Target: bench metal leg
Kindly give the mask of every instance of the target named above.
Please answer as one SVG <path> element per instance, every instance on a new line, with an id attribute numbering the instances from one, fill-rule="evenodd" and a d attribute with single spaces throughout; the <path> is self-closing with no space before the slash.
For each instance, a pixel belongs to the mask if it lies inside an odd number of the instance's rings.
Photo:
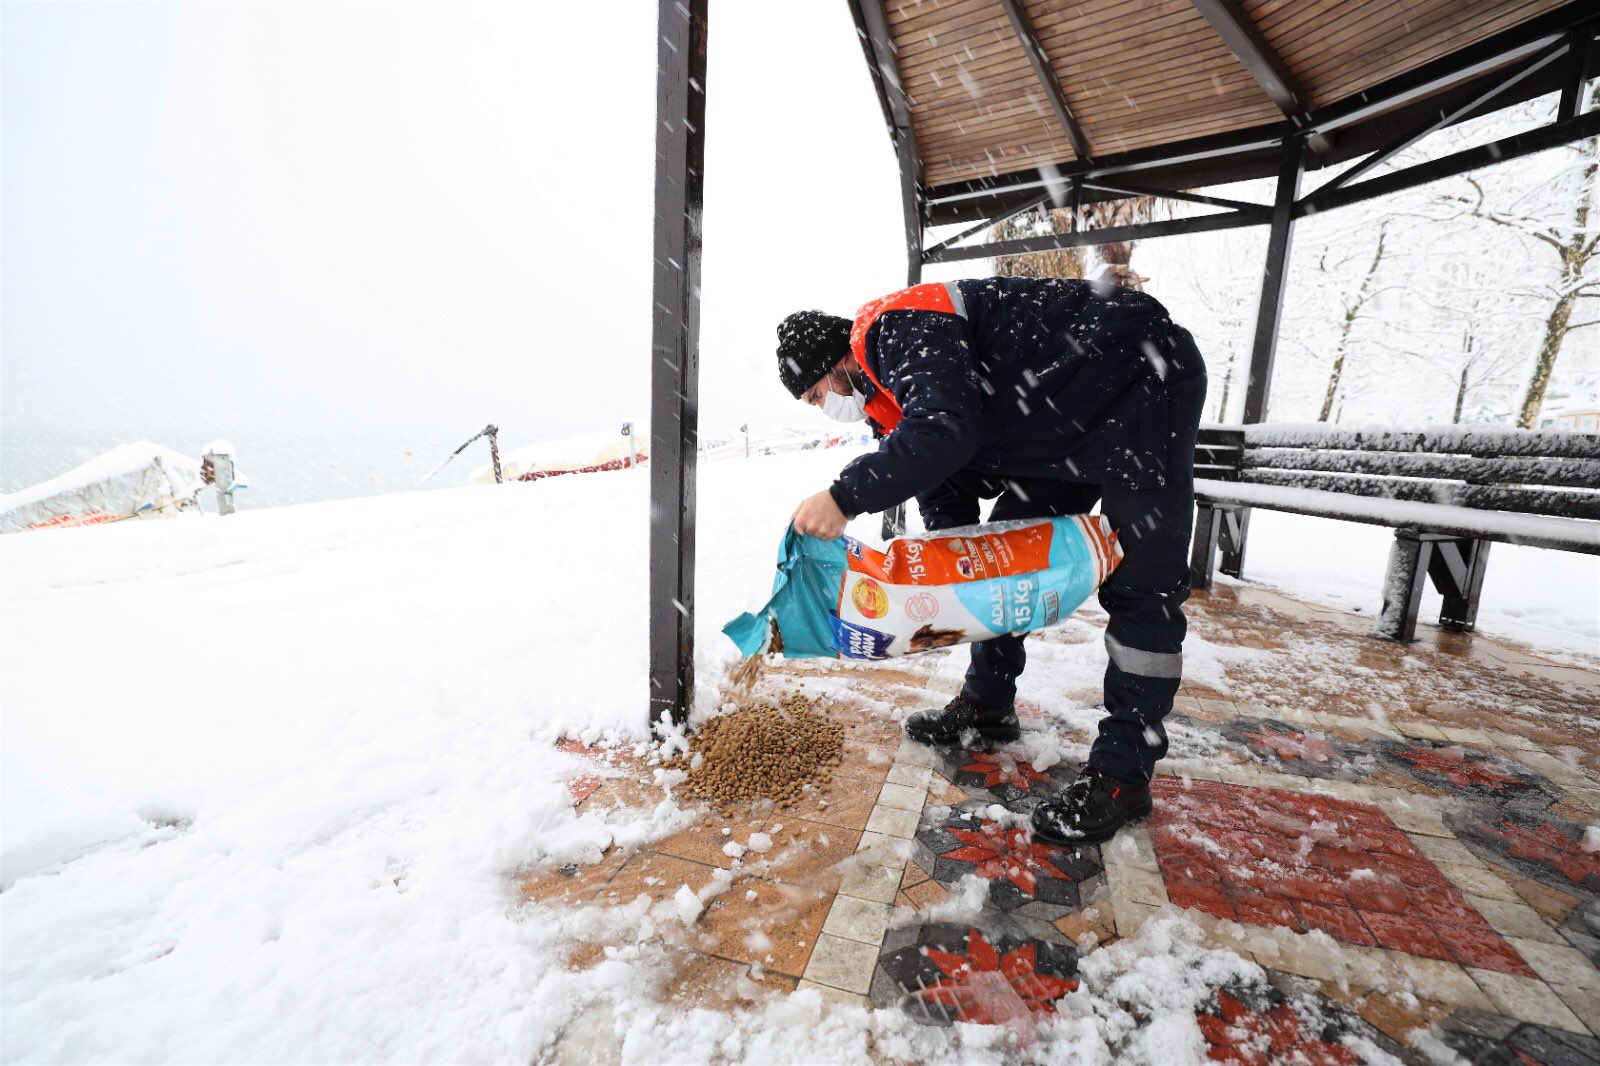
<path id="1" fill-rule="evenodd" d="M 1213 582 L 1219 532 L 1222 514 L 1217 507 L 1204 503 L 1198 503 L 1191 548 L 1191 587 L 1195 589 L 1206 589 L 1211 587 Z"/>
<path id="2" fill-rule="evenodd" d="M 903 535 L 906 531 L 905 516 L 905 504 L 902 503 L 882 513 L 882 527 L 881 532 L 883 540 L 889 540 Z"/>
<path id="3" fill-rule="evenodd" d="M 1221 556 L 1220 568 L 1223 573 L 1238 579 L 1242 578 L 1242 573 L 1251 509 L 1243 506 L 1218 507 L 1223 517 L 1220 530 Z"/>
<path id="4" fill-rule="evenodd" d="M 1397 530 L 1391 550 L 1384 588 L 1382 609 L 1375 630 L 1375 635 L 1386 639 L 1409 643 L 1414 641 L 1419 608 L 1425 585 L 1433 543 L 1424 536 L 1410 530 Z"/>
<path id="5" fill-rule="evenodd" d="M 1435 541 L 1429 564 L 1430 577 L 1444 598 L 1439 620 L 1441 628 L 1457 631 L 1470 631 L 1474 629 L 1490 545 L 1488 541 L 1450 538 Z"/>

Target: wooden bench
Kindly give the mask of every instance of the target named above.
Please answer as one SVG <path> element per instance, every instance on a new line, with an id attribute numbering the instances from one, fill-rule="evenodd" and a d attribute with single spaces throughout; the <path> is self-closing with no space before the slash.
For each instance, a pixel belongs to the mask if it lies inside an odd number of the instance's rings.
<path id="1" fill-rule="evenodd" d="M 1262 424 L 1246 426 L 1206 426 L 1201 429 L 1196 456 L 1197 513 L 1191 556 L 1192 584 L 1197 588 L 1211 587 L 1219 548 L 1223 573 L 1241 577 L 1250 511 L 1259 508 L 1385 526 L 1395 531 L 1376 634 L 1395 641 L 1413 641 L 1425 581 L 1430 577 L 1444 598 L 1440 627 L 1468 631 L 1474 627 L 1490 544 L 1496 541 L 1600 555 L 1600 434 L 1446 427 L 1419 431 L 1334 429 L 1321 425 Z M 1596 596 L 1593 588 L 1572 590 L 1572 595 Z"/>

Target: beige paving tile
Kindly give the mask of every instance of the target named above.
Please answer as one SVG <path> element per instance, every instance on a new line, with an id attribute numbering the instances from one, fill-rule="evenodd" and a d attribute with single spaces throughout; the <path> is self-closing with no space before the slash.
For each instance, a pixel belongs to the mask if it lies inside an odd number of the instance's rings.
<path id="1" fill-rule="evenodd" d="M 931 766 L 914 766 L 904 763 L 897 762 L 891 766 L 887 779 L 887 782 L 925 790 L 929 788 L 933 774 Z"/>
<path id="2" fill-rule="evenodd" d="M 1115 863 L 1153 872 L 1159 871 L 1159 864 L 1153 849 L 1153 844 L 1148 826 L 1142 823 L 1122 828 L 1112 840 L 1102 846 L 1102 853 L 1107 863 Z"/>
<path id="3" fill-rule="evenodd" d="M 1344 955 L 1350 983 L 1364 988 L 1404 989 L 1409 979 L 1399 962 L 1397 954 L 1381 948 L 1344 944 L 1340 944 L 1339 948 Z"/>
<path id="4" fill-rule="evenodd" d="M 921 788 L 888 782 L 882 786 L 877 802 L 879 807 L 889 807 L 912 812 L 920 813 L 927 795 L 925 787 Z"/>
<path id="5" fill-rule="evenodd" d="M 1495 736 L 1499 745 L 1513 752 L 1522 751 L 1542 751 L 1543 749 L 1535 742 L 1518 734 L 1504 731 L 1494 731 L 1493 735 Z"/>
<path id="6" fill-rule="evenodd" d="M 1279 942 L 1275 968 L 1291 973 L 1318 980 L 1339 981 L 1346 979 L 1349 969 L 1344 956 L 1341 951 L 1309 936 L 1293 936 Z"/>
<path id="7" fill-rule="evenodd" d="M 1523 938 L 1550 943 L 1562 942 L 1560 936 L 1535 910 L 1524 903 L 1515 903 L 1472 895 L 1468 895 L 1468 901 L 1489 923 L 1493 928 L 1504 936 Z"/>
<path id="8" fill-rule="evenodd" d="M 1391 951 L 1391 956 L 1404 973 L 1412 992 L 1419 997 L 1484 1011 L 1494 1011 L 1494 1005 L 1463 968 L 1456 963 L 1418 957 Z"/>
<path id="9" fill-rule="evenodd" d="M 1584 955 L 1567 944 L 1513 937 L 1506 938 L 1535 972 L 1548 983 L 1568 985 L 1590 990 L 1592 994 L 1600 995 L 1600 974 Z"/>
<path id="10" fill-rule="evenodd" d="M 857 855 L 874 864 L 893 867 L 897 869 L 904 865 L 910 854 L 910 842 L 904 838 L 889 836 L 883 833 L 867 832 L 862 834 L 857 847 Z"/>
<path id="11" fill-rule="evenodd" d="M 1161 875 L 1156 872 L 1111 862 L 1107 862 L 1105 866 L 1108 884 L 1114 898 L 1157 907 L 1165 905 L 1169 902 Z"/>
<path id="12" fill-rule="evenodd" d="M 891 867 L 874 864 L 864 864 L 844 875 L 838 894 L 885 904 L 893 903 L 903 875 L 901 867 Z"/>
<path id="13" fill-rule="evenodd" d="M 936 752 L 931 747 L 908 740 L 903 740 L 894 758 L 894 763 L 912 767 L 933 767 L 937 760 Z"/>
<path id="14" fill-rule="evenodd" d="M 1600 1035 L 1600 996 L 1592 989 L 1569 985 L 1551 984 L 1551 988 L 1585 1025 L 1592 1034 Z"/>
<path id="15" fill-rule="evenodd" d="M 840 894 L 836 896 L 823 927 L 825 933 L 875 945 L 881 944 L 888 925 L 890 908 L 888 904 Z"/>
<path id="16" fill-rule="evenodd" d="M 920 810 L 908 810 L 880 805 L 873 808 L 865 827 L 867 832 L 873 832 L 908 839 L 914 836 L 920 817 Z"/>
<path id="17" fill-rule="evenodd" d="M 1465 846 L 1453 838 L 1432 837 L 1419 835 L 1411 841 L 1425 857 L 1434 863 L 1451 863 L 1459 865 L 1484 867 L 1485 863 Z"/>
<path id="18" fill-rule="evenodd" d="M 1393 723 L 1394 727 L 1405 736 L 1422 739 L 1444 741 L 1448 739 L 1440 728 L 1425 723 L 1412 721 Z"/>
<path id="19" fill-rule="evenodd" d="M 1488 996 L 1499 1012 L 1521 1020 L 1588 1035 L 1589 1030 L 1555 992 L 1541 981 L 1470 967 L 1468 973 Z"/>
<path id="20" fill-rule="evenodd" d="M 1404 832 L 1430 837 L 1453 838 L 1453 833 L 1443 822 L 1438 814 L 1415 805 L 1409 806 L 1393 803 L 1385 806 L 1384 812 L 1396 826 Z"/>
<path id="21" fill-rule="evenodd" d="M 1496 746 L 1495 738 L 1483 730 L 1466 728 L 1445 726 L 1440 728 L 1448 740 L 1462 744 L 1484 747 L 1492 747 Z"/>
<path id="22" fill-rule="evenodd" d="M 869 990 L 873 971 L 878 953 L 878 946 L 825 933 L 819 936 L 803 976 L 804 980 L 864 996 Z"/>
<path id="23" fill-rule="evenodd" d="M 1159 908 L 1134 902 L 1124 898 L 1113 898 L 1112 909 L 1119 937 L 1128 937 L 1134 935 L 1144 923 L 1160 913 Z"/>
<path id="24" fill-rule="evenodd" d="M 825 1003 L 851 1007 L 866 1007 L 869 1003 L 867 997 L 813 981 L 801 979 L 797 984 L 796 990 L 815 990 Z"/>
<path id="25" fill-rule="evenodd" d="M 1227 716 L 1231 717 L 1237 714 L 1234 702 L 1227 700 L 1198 698 L 1198 702 L 1202 710 L 1207 713 Z"/>
<path id="26" fill-rule="evenodd" d="M 1491 870 L 1485 867 L 1466 865 L 1449 862 L 1442 862 L 1434 864 L 1447 878 L 1467 895 L 1515 904 L 1522 902 L 1512 888 Z"/>

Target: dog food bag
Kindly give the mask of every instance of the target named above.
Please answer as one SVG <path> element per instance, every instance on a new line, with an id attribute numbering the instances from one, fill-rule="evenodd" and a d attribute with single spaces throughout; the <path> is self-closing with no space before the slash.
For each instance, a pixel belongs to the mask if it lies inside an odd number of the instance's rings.
<path id="1" fill-rule="evenodd" d="M 945 530 L 936 535 L 894 539 L 883 552 L 846 536 L 830 542 L 788 531 L 781 544 L 773 595 L 761 610 L 737 617 L 723 629 L 746 656 L 771 651 L 790 657 L 832 657 L 875 660 L 1045 628 L 1068 616 L 1096 590 L 1123 557 L 1115 534 L 1101 515 L 1084 515 L 1049 519 L 1019 520 Z"/>

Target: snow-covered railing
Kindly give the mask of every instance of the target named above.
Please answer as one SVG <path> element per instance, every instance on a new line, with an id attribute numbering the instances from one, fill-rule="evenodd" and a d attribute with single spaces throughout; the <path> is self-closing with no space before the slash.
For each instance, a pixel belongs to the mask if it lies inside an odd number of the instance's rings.
<path id="1" fill-rule="evenodd" d="M 1486 427 L 1336 429 L 1314 423 L 1202 427 L 1196 455 L 1197 522 L 1191 563 L 1194 586 L 1208 587 L 1219 546 L 1223 572 L 1240 576 L 1250 509 L 1257 507 L 1392 527 L 1396 534 L 1378 633 L 1399 640 L 1412 640 L 1423 583 L 1430 576 L 1445 597 L 1441 626 L 1472 629 L 1490 542 L 1498 541 L 1600 555 L 1600 434 L 1533 432 Z"/>

